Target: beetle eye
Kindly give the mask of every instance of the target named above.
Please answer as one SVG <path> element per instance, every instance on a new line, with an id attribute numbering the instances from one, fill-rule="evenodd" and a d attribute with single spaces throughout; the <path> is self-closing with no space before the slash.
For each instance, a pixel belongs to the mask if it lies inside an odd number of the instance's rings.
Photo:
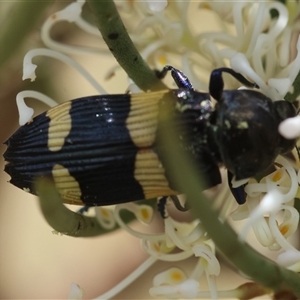
<path id="1" fill-rule="evenodd" d="M 280 122 L 288 118 L 295 117 L 297 113 L 296 114 L 296 110 L 293 104 L 287 101 L 284 100 L 274 101 L 274 105 L 276 116 Z"/>
<path id="2" fill-rule="evenodd" d="M 291 118 L 296 116 L 296 110 L 292 103 L 291 103 L 287 101 L 282 100 L 278 101 L 274 101 L 275 114 L 278 122 L 278 126 L 284 119 Z M 296 143 L 296 139 L 287 139 L 280 135 L 279 148 L 280 154 L 283 154 L 289 152 L 294 148 Z"/>
<path id="3" fill-rule="evenodd" d="M 294 148 L 296 144 L 296 140 L 295 139 L 291 140 L 288 140 L 282 137 L 281 136 L 280 145 L 279 143 L 279 148 L 280 154 L 284 154 L 290 152 Z"/>

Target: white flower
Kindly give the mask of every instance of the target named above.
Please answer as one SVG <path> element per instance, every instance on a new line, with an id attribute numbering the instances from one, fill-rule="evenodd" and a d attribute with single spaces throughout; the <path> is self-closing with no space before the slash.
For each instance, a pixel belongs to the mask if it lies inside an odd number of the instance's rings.
<path id="1" fill-rule="evenodd" d="M 293 118 L 289 118 L 281 122 L 281 123 L 279 126 L 279 133 L 283 136 L 288 139 L 294 139 L 300 136 L 300 116 L 297 116 Z"/>
<path id="2" fill-rule="evenodd" d="M 115 211 L 115 218 L 119 226 L 142 240 L 143 249 L 153 258 L 157 260 L 170 261 L 176 261 L 185 259 L 193 255 L 200 258 L 190 277 L 185 276 L 183 271 L 177 268 L 172 268 L 157 275 L 154 279 L 154 286 L 150 290 L 150 295 L 161 296 L 169 296 L 175 294 L 179 297 L 195 297 L 200 291 L 198 282 L 201 276 L 205 275 L 208 281 L 212 298 L 215 298 L 217 291 L 215 284 L 215 277 L 219 275 L 220 271 L 220 266 L 215 254 L 214 244 L 206 237 L 204 230 L 198 220 L 193 221 L 188 223 L 178 222 L 170 217 L 164 219 L 165 223 L 165 233 L 153 234 L 147 234 L 135 231 L 122 221 L 120 214 L 121 210 L 126 209 L 132 211 L 136 216 L 140 215 L 139 211 L 144 209 L 144 205 L 139 205 L 132 203 L 117 205 Z M 180 252 L 172 252 L 176 249 L 180 250 Z"/>
<path id="3" fill-rule="evenodd" d="M 249 230 L 252 227 L 259 242 L 264 246 L 274 250 L 284 249 L 285 250 L 294 249 L 286 239 L 296 231 L 299 221 L 299 212 L 293 207 L 294 199 L 298 190 L 297 174 L 287 160 L 282 157 L 278 157 L 276 162 L 283 166 L 267 177 L 259 183 L 253 182 L 249 182 L 245 189 L 248 195 L 247 202 L 236 210 L 232 215 L 234 220 L 240 220 L 248 217 L 246 224 L 240 233 L 240 239 L 244 241 Z M 281 215 L 281 221 L 279 225 L 277 220 Z M 260 200 L 261 196 L 264 199 Z"/>
<path id="4" fill-rule="evenodd" d="M 70 291 L 68 296 L 68 300 L 81 300 L 83 297 L 84 293 L 83 291 L 77 284 L 73 283 L 71 285 Z"/>

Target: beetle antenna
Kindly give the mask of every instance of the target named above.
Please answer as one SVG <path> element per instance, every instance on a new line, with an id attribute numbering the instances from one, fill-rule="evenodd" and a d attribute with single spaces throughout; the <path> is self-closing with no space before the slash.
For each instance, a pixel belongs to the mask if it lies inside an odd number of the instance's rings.
<path id="1" fill-rule="evenodd" d="M 184 207 L 180 202 L 178 197 L 174 195 L 171 195 L 170 197 L 175 207 L 180 211 L 185 212 L 189 210 L 190 209 L 187 203 L 185 203 Z"/>
<path id="2" fill-rule="evenodd" d="M 259 88 L 259 86 L 255 83 L 249 81 L 241 74 L 234 71 L 233 69 L 223 67 L 225 68 L 219 68 L 212 71 L 210 78 L 209 87 L 209 91 L 212 97 L 219 101 L 221 100 L 224 87 L 224 82 L 222 76 L 222 72 L 227 73 L 231 75 L 241 83 L 247 87 L 254 88 Z"/>
<path id="3" fill-rule="evenodd" d="M 175 195 L 170 195 L 172 196 L 164 196 L 160 199 L 159 200 L 157 205 L 158 209 L 158 211 L 163 219 L 167 218 L 166 208 L 167 198 L 169 197 L 172 201 L 175 207 L 180 211 L 185 212 L 189 210 L 190 209 L 187 203 L 183 206 L 180 202 L 179 198 Z"/>
<path id="4" fill-rule="evenodd" d="M 194 90 L 192 83 L 190 81 L 186 75 L 181 71 L 169 65 L 167 65 L 160 71 L 156 70 L 156 74 L 159 79 L 163 79 L 166 75 L 168 71 L 171 71 L 171 75 L 173 78 L 176 84 L 179 88 L 182 88 L 190 90 Z"/>

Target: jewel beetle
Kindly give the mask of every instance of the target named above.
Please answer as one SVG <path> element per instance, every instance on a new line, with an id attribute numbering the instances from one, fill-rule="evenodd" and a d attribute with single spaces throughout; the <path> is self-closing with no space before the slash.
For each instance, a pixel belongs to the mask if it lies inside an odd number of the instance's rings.
<path id="1" fill-rule="evenodd" d="M 257 90 L 224 90 L 223 73 L 228 73 L 247 87 L 257 87 L 231 68 L 218 68 L 211 73 L 209 85 L 209 93 L 195 91 L 187 77 L 180 71 L 167 65 L 158 75 L 163 78 L 169 70 L 179 89 L 136 94 L 99 95 L 80 98 L 61 104 L 37 116 L 16 131 L 5 143 L 7 147 L 4 157 L 6 161 L 5 170 L 11 177 L 12 184 L 35 195 L 34 180 L 40 176 L 51 176 L 62 198 L 65 203 L 82 205 L 108 205 L 176 194 L 180 193 L 172 181 L 171 172 L 165 168 L 161 153 L 162 149 L 157 137 L 163 117 L 163 111 L 168 109 L 176 121 L 178 128 L 169 128 L 178 131 L 178 147 L 183 147 L 194 159 L 195 163 L 204 176 L 205 189 L 221 183 L 219 165 L 225 165 L 230 179 L 234 176 L 238 180 L 252 177 L 268 168 L 274 161 L 277 155 L 289 152 L 295 146 L 296 140 L 287 140 L 279 134 L 278 127 L 281 121 L 296 115 L 296 111 L 292 104 L 283 100 L 273 101 Z M 229 180 L 229 186 L 238 203 L 245 203 L 244 187 L 233 188 Z M 218 102 L 212 106 L 210 95 Z"/>

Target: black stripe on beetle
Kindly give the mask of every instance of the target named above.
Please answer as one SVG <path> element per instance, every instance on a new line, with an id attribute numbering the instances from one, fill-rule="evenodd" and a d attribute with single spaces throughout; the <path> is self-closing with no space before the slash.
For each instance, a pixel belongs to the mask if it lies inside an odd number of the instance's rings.
<path id="1" fill-rule="evenodd" d="M 296 140 L 287 140 L 278 134 L 278 125 L 282 120 L 296 115 L 294 107 L 287 101 L 272 101 L 260 92 L 251 90 L 223 90 L 222 72 L 227 72 L 247 86 L 255 87 L 241 75 L 228 68 L 217 69 L 212 72 L 209 89 L 210 94 L 195 91 L 186 76 L 168 65 L 160 74 L 162 78 L 169 70 L 180 89 L 131 95 L 108 95 L 85 97 L 66 102 L 34 118 L 33 121 L 23 126 L 6 141 L 7 147 L 4 157 L 7 162 L 5 170 L 11 177 L 11 184 L 35 194 L 33 182 L 37 176 L 52 176 L 64 202 L 82 205 L 106 205 L 178 194 L 180 192 L 172 182 L 172 174 L 165 166 L 159 141 L 160 125 L 164 120 L 166 109 L 175 118 L 178 128 L 169 128 L 178 132 L 178 145 L 194 157 L 195 163 L 204 176 L 206 188 L 222 183 L 218 165 L 224 164 L 229 173 L 229 177 L 235 176 L 237 180 L 254 176 L 269 167 L 274 161 L 277 155 L 290 151 L 295 145 Z M 245 199 L 243 187 L 235 189 L 228 183 L 238 203 L 243 203 Z M 217 105 L 213 108 L 210 99 L 211 94 L 217 101 Z"/>
<path id="2" fill-rule="evenodd" d="M 11 175 L 11 183 L 23 189 L 28 189 L 34 194 L 33 183 L 36 176 L 53 176 L 56 186 L 65 202 L 75 204 L 102 205 L 143 199 L 159 195 L 162 193 L 171 194 L 164 176 L 164 170 L 157 156 L 150 148 L 155 138 L 155 132 L 157 125 L 158 101 L 164 93 L 158 93 L 146 98 L 139 96 L 121 95 L 96 96 L 77 99 L 58 106 L 35 118 L 28 124 L 20 128 L 7 142 L 8 148 L 4 155 L 6 160 L 10 162 L 5 167 L 5 171 Z"/>

